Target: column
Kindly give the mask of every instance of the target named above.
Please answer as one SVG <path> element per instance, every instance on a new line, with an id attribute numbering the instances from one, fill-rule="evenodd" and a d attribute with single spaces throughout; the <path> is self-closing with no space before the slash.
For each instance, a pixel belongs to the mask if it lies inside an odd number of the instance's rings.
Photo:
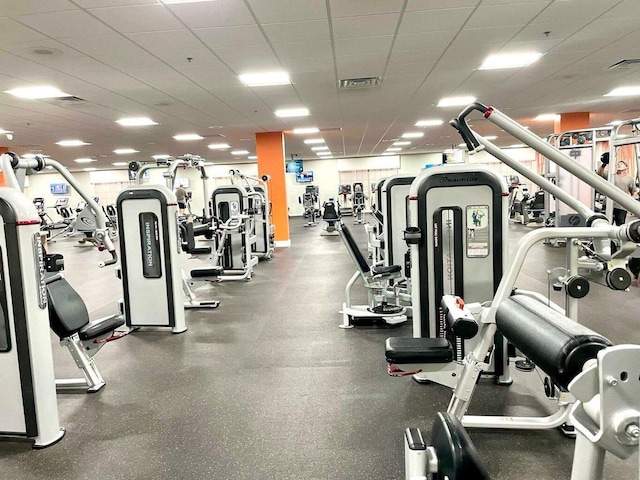
<path id="1" fill-rule="evenodd" d="M 8 186 L 5 180 L 5 179 L 4 175 L 2 171 L 0 171 L 0 186 Z M 8 147 L 2 146 L 0 146 L 0 155 L 8 151 L 9 151 Z"/>
<path id="2" fill-rule="evenodd" d="M 586 129 L 590 127 L 590 112 L 568 112 L 560 114 L 560 119 L 554 122 L 554 133 L 558 134 L 570 130 Z"/>
<path id="3" fill-rule="evenodd" d="M 256 133 L 256 154 L 258 158 L 258 172 L 260 176 L 268 174 L 271 178 L 269 185 L 269 199 L 271 203 L 272 215 L 272 222 L 275 226 L 275 247 L 287 247 L 291 245 L 289 229 L 285 167 L 284 132 L 267 132 L 265 133 Z"/>

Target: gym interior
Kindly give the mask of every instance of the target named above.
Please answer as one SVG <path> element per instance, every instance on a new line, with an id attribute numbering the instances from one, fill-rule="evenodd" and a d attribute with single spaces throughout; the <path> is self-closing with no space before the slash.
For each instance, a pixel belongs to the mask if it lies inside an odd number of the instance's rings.
<path id="1" fill-rule="evenodd" d="M 640 3 L 634 0 L 6 0 L 0 6 L 0 357 L 4 393 L 0 402 L 0 477 L 10 479 L 257 479 L 558 480 L 640 479 L 640 338 L 636 314 L 640 283 L 640 75 L 637 68 Z"/>

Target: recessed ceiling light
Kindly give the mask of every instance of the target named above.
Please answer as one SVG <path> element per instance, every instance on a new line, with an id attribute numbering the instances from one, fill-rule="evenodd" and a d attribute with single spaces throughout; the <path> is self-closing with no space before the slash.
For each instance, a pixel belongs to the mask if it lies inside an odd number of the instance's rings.
<path id="1" fill-rule="evenodd" d="M 249 151 L 245 150 L 235 150 L 230 152 L 233 155 L 239 155 L 237 156 L 244 155 L 248 155 L 249 153 Z"/>
<path id="2" fill-rule="evenodd" d="M 178 141 L 185 141 L 200 140 L 204 138 L 198 134 L 193 133 L 191 134 L 180 134 L 173 136 L 174 139 Z"/>
<path id="3" fill-rule="evenodd" d="M 90 143 L 85 142 L 81 140 L 64 140 L 62 141 L 56 142 L 57 145 L 62 146 L 77 146 L 90 145 Z"/>
<path id="4" fill-rule="evenodd" d="M 231 146 L 225 143 L 216 143 L 214 144 L 209 144 L 208 147 L 209 149 L 216 150 L 223 150 L 231 148 L 229 147 Z"/>
<path id="5" fill-rule="evenodd" d="M 310 148 L 312 149 L 310 150 L 314 151 L 318 151 L 329 150 L 329 147 L 327 146 L 318 146 Z"/>
<path id="6" fill-rule="evenodd" d="M 293 130 L 294 135 L 295 134 L 311 134 L 318 133 L 319 129 L 316 127 L 309 127 L 305 128 L 297 128 Z"/>
<path id="7" fill-rule="evenodd" d="M 438 126 L 444 124 L 443 120 L 437 119 L 432 119 L 428 120 L 420 120 L 414 125 L 417 127 Z"/>
<path id="8" fill-rule="evenodd" d="M 112 165 L 115 166 L 127 166 L 128 164 L 128 162 L 113 162 Z"/>
<path id="9" fill-rule="evenodd" d="M 142 126 L 157 125 L 158 123 L 146 117 L 132 117 L 130 118 L 124 118 L 117 120 L 116 124 L 117 123 L 123 126 Z"/>
<path id="10" fill-rule="evenodd" d="M 400 147 L 390 147 L 385 151 L 392 152 L 397 152 L 402 150 L 402 148 Z"/>
<path id="11" fill-rule="evenodd" d="M 486 136 L 483 138 L 490 141 L 492 140 L 496 140 L 498 137 L 494 135 L 488 135 L 490 136 Z"/>
<path id="12" fill-rule="evenodd" d="M 519 68 L 527 66 L 538 60 L 543 54 L 536 52 L 523 52 L 521 53 L 499 54 L 491 55 L 487 57 L 479 68 L 479 70 L 503 69 L 512 68 Z"/>
<path id="13" fill-rule="evenodd" d="M 162 160 L 171 158 L 171 155 L 165 154 L 156 154 L 158 155 L 153 155 L 152 158 L 156 160 Z"/>
<path id="14" fill-rule="evenodd" d="M 90 163 L 98 161 L 96 159 L 88 158 L 79 158 L 74 160 L 77 163 Z"/>
<path id="15" fill-rule="evenodd" d="M 420 138 L 424 136 L 424 133 L 422 132 L 407 132 L 403 134 L 400 136 L 403 138 Z"/>
<path id="16" fill-rule="evenodd" d="M 320 158 L 322 159 L 332 159 L 334 158 L 333 155 L 325 155 Z"/>
<path id="17" fill-rule="evenodd" d="M 392 144 L 394 146 L 404 146 L 409 145 L 413 142 L 407 141 L 397 141 Z"/>
<path id="18" fill-rule="evenodd" d="M 11 131 L 5 130 L 0 127 L 0 134 L 11 134 L 15 132 Z"/>
<path id="19" fill-rule="evenodd" d="M 310 112 L 307 108 L 293 108 L 291 109 L 281 109 L 274 112 L 276 116 L 281 118 L 296 117 L 309 116 Z"/>
<path id="20" fill-rule="evenodd" d="M 62 97 L 70 97 L 71 95 L 51 86 L 37 86 L 33 87 L 27 87 L 12 89 L 4 92 L 20 98 L 33 99 L 59 98 Z"/>
<path id="21" fill-rule="evenodd" d="M 524 148 L 528 146 L 524 144 L 519 143 L 521 144 L 515 144 L 509 145 L 509 148 Z"/>
<path id="22" fill-rule="evenodd" d="M 248 160 L 249 159 L 253 160 L 258 159 L 258 156 L 254 155 L 250 155 L 252 156 L 248 156 Z"/>
<path id="23" fill-rule="evenodd" d="M 94 167 L 87 167 L 82 170 L 86 171 L 93 171 L 98 170 Z"/>
<path id="24" fill-rule="evenodd" d="M 324 139 L 320 138 L 316 139 L 310 139 L 304 140 L 304 143 L 307 144 L 320 144 L 325 143 Z"/>
<path id="25" fill-rule="evenodd" d="M 617 88 L 606 94 L 603 96 L 627 96 L 640 95 L 640 86 L 630 86 L 626 87 L 621 87 Z"/>
<path id="26" fill-rule="evenodd" d="M 266 86 L 285 85 L 292 83 L 288 73 L 283 71 L 271 72 L 251 74 L 243 74 L 239 75 L 239 79 L 246 85 L 250 87 Z"/>
<path id="27" fill-rule="evenodd" d="M 466 143 L 461 143 L 457 145 L 459 146 L 457 147 L 461 147 L 465 148 L 467 147 Z"/>
<path id="28" fill-rule="evenodd" d="M 561 115 L 549 113 L 551 114 L 541 114 L 537 116 L 532 120 L 536 121 L 554 121 L 559 119 Z"/>
<path id="29" fill-rule="evenodd" d="M 326 151 L 322 151 L 320 152 L 316 152 L 316 155 L 321 156 L 329 156 L 333 155 L 332 152 Z"/>
<path id="30" fill-rule="evenodd" d="M 396 153 L 394 152 L 384 152 L 380 155 L 387 156 L 396 155 Z"/>
<path id="31" fill-rule="evenodd" d="M 612 126 L 616 126 L 620 125 L 625 122 L 622 120 L 616 120 L 608 123 L 606 124 Z"/>
<path id="32" fill-rule="evenodd" d="M 127 154 L 138 153 L 138 151 L 134 149 L 130 148 L 125 148 L 121 149 L 117 149 L 113 151 L 113 153 L 118 154 Z"/>
<path id="33" fill-rule="evenodd" d="M 476 101 L 476 98 L 472 96 L 462 96 L 458 97 L 447 97 L 442 99 L 438 102 L 437 107 L 446 107 L 461 106 L 465 106 L 472 103 Z"/>

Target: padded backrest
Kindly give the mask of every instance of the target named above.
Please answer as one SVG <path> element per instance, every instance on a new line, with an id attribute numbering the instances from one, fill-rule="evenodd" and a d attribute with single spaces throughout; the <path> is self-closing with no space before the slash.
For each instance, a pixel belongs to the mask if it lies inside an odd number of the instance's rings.
<path id="1" fill-rule="evenodd" d="M 332 202 L 325 202 L 323 205 L 323 217 L 321 217 L 325 220 L 335 220 L 339 219 L 339 217 L 335 208 L 335 204 Z"/>
<path id="2" fill-rule="evenodd" d="M 438 473 L 433 476 L 434 480 L 490 480 L 489 475 L 475 447 L 461 423 L 455 416 L 444 412 L 438 412 L 432 429 L 431 444 L 436 452 L 438 463 Z"/>
<path id="3" fill-rule="evenodd" d="M 346 225 L 341 224 L 339 230 L 341 236 L 348 250 L 360 272 L 364 275 L 370 271 L 369 265 L 365 258 L 359 249 L 358 246 Z"/>
<path id="4" fill-rule="evenodd" d="M 566 388 L 573 378 L 580 373 L 585 362 L 597 356 L 598 351 L 611 345 L 609 340 L 563 315 L 545 304 L 530 297 L 522 295 L 514 295 L 499 305 L 496 314 L 496 326 L 502 335 L 549 376 L 556 384 Z"/>
<path id="5" fill-rule="evenodd" d="M 545 192 L 543 191 L 537 191 L 535 194 L 531 204 L 530 208 L 533 209 L 539 210 L 544 209 L 545 203 Z"/>
<path id="6" fill-rule="evenodd" d="M 178 225 L 180 230 L 183 244 L 183 250 L 188 253 L 192 251 L 195 247 L 194 227 L 192 222 L 182 222 Z"/>
<path id="7" fill-rule="evenodd" d="M 49 306 L 49 315 L 50 327 L 59 338 L 65 338 L 77 332 L 89 322 L 89 316 L 84 302 L 79 295 L 64 278 L 60 278 L 47 284 L 47 290 Z"/>

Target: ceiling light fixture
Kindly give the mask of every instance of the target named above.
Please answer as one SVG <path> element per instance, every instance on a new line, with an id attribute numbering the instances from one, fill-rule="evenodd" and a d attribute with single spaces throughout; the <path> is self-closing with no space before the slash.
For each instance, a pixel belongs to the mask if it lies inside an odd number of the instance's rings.
<path id="1" fill-rule="evenodd" d="M 96 159 L 88 158 L 79 158 L 74 160 L 77 163 L 90 163 L 98 161 Z"/>
<path id="2" fill-rule="evenodd" d="M 249 151 L 245 150 L 236 150 L 229 152 L 233 155 L 241 156 L 242 155 L 248 155 L 249 153 Z"/>
<path id="3" fill-rule="evenodd" d="M 230 145 L 225 143 L 218 143 L 214 144 L 209 144 L 208 147 L 209 149 L 216 150 L 222 150 L 229 149 L 230 147 Z"/>
<path id="4" fill-rule="evenodd" d="M 532 120 L 536 121 L 553 121 L 558 120 L 560 119 L 560 115 L 551 113 L 547 114 L 541 114 L 537 116 Z"/>
<path id="5" fill-rule="evenodd" d="M 472 96 L 462 96 L 458 97 L 449 97 L 443 98 L 438 102 L 437 107 L 446 107 L 461 106 L 465 106 L 472 103 L 476 101 L 476 98 Z"/>
<path id="6" fill-rule="evenodd" d="M 119 167 L 122 166 L 127 166 L 128 164 L 128 162 L 113 162 L 112 165 L 115 166 Z"/>
<path id="7" fill-rule="evenodd" d="M 310 139 L 304 140 L 304 143 L 308 145 L 315 144 L 320 144 L 325 143 L 325 140 L 321 138 L 317 138 L 319 139 Z"/>
<path id="8" fill-rule="evenodd" d="M 640 86 L 630 86 L 626 87 L 620 87 L 615 89 L 604 95 L 605 96 L 627 96 L 640 95 Z"/>
<path id="9" fill-rule="evenodd" d="M 290 109 L 284 109 L 276 110 L 274 113 L 276 116 L 281 118 L 298 117 L 309 116 L 310 112 L 307 108 L 294 108 Z"/>
<path id="10" fill-rule="evenodd" d="M 8 90 L 4 92 L 20 98 L 31 99 L 45 99 L 50 98 L 71 97 L 72 95 L 61 91 L 55 87 L 49 86 L 36 86 L 34 87 L 25 87 Z"/>
<path id="11" fill-rule="evenodd" d="M 429 119 L 427 120 L 419 120 L 415 125 L 416 127 L 420 127 L 437 126 L 444 124 L 443 120 L 437 119 Z"/>
<path id="12" fill-rule="evenodd" d="M 400 147 L 390 147 L 385 151 L 390 152 L 397 152 L 402 150 L 402 148 Z"/>
<path id="13" fill-rule="evenodd" d="M 143 126 L 158 125 L 158 123 L 146 117 L 132 117 L 128 118 L 121 118 L 115 122 L 123 126 Z"/>
<path id="14" fill-rule="evenodd" d="M 402 133 L 401 138 L 420 138 L 424 136 L 424 133 L 422 132 L 407 132 L 403 134 Z"/>
<path id="15" fill-rule="evenodd" d="M 187 141 L 200 140 L 204 138 L 198 134 L 192 133 L 190 134 L 180 134 L 173 136 L 174 139 L 178 141 Z"/>
<path id="16" fill-rule="evenodd" d="M 318 146 L 310 148 L 312 149 L 310 150 L 314 151 L 320 151 L 329 150 L 329 147 L 327 146 Z"/>
<path id="17" fill-rule="evenodd" d="M 287 85 L 292 83 L 288 73 L 283 71 L 279 71 L 277 72 L 272 72 L 249 74 L 243 74 L 239 75 L 239 79 L 248 87 L 272 86 L 281 85 Z"/>
<path id="18" fill-rule="evenodd" d="M 319 129 L 316 127 L 307 127 L 305 128 L 295 128 L 293 131 L 294 134 L 302 134 L 300 135 L 318 133 Z"/>
<path id="19" fill-rule="evenodd" d="M 538 60 L 543 54 L 538 52 L 524 52 L 520 53 L 498 54 L 491 55 L 485 59 L 481 66 L 477 69 L 482 70 L 504 69 L 513 68 L 520 68 L 528 66 Z"/>
<path id="20" fill-rule="evenodd" d="M 508 146 L 508 148 L 524 148 L 528 146 L 524 144 L 519 143 L 521 144 L 513 144 Z"/>
<path id="21" fill-rule="evenodd" d="M 490 140 L 488 141 L 495 140 L 498 138 L 498 137 L 494 135 L 491 135 L 483 137 L 485 140 Z"/>
<path id="22" fill-rule="evenodd" d="M 119 149 L 113 150 L 113 153 L 118 154 L 127 154 L 138 153 L 138 151 L 134 149 L 130 148 L 121 148 L 123 149 Z"/>
<path id="23" fill-rule="evenodd" d="M 94 167 L 86 167 L 88 168 L 84 168 L 83 171 L 93 171 L 98 170 Z"/>
<path id="24" fill-rule="evenodd" d="M 252 155 L 247 157 L 249 158 L 247 159 L 254 160 L 258 159 L 258 156 L 254 155 Z"/>
<path id="25" fill-rule="evenodd" d="M 319 151 L 321 152 L 316 152 L 316 155 L 321 156 L 329 156 L 333 155 L 332 152 L 328 151 Z"/>
<path id="26" fill-rule="evenodd" d="M 90 143 L 85 142 L 81 140 L 61 140 L 63 141 L 56 142 L 56 145 L 68 147 L 77 146 L 90 145 Z"/>
<path id="27" fill-rule="evenodd" d="M 387 156 L 396 155 L 396 153 L 392 152 L 384 152 L 380 155 Z"/>
<path id="28" fill-rule="evenodd" d="M 413 142 L 407 141 L 397 141 L 393 143 L 392 146 L 404 146 L 409 145 Z"/>
<path id="29" fill-rule="evenodd" d="M 163 160 L 171 158 L 171 155 L 165 154 L 156 154 L 158 155 L 154 155 L 151 157 L 155 160 Z"/>

